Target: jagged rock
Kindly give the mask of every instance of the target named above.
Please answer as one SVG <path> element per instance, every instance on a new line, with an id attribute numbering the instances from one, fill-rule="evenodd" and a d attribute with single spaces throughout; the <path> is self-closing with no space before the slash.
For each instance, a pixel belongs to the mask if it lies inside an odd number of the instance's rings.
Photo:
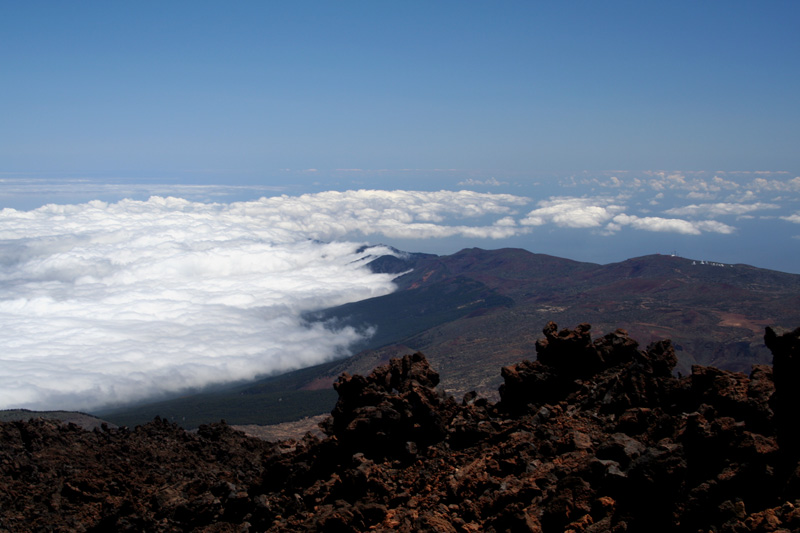
<path id="1" fill-rule="evenodd" d="M 437 392 L 438 376 L 421 353 L 394 359 L 365 377 L 342 375 L 336 385 L 340 401 L 323 425 L 327 436 L 273 444 L 247 437 L 222 423 L 203 426 L 194 435 L 161 418 L 133 430 L 108 428 L 92 431 L 44 420 L 0 424 L 0 531 L 410 531 L 499 532 L 713 531 L 730 532 L 800 530 L 800 468 L 793 415 L 798 404 L 800 330 L 778 333 L 767 329 L 766 342 L 775 355 L 775 366 L 755 366 L 749 376 L 698 365 L 684 378 L 671 375 L 676 361 L 670 342 L 654 343 L 643 350 L 621 330 L 592 340 L 588 324 L 561 331 L 551 322 L 537 346 L 539 358 L 502 369 L 505 380 L 499 405 L 468 393 L 460 403 Z"/>
<path id="2" fill-rule="evenodd" d="M 444 398 L 434 389 L 439 382 L 439 375 L 430 366 L 423 354 L 417 353 L 401 358 L 393 358 L 388 365 L 377 368 L 367 377 L 343 374 L 333 386 L 339 394 L 339 399 L 332 413 L 332 417 L 323 429 L 328 435 L 336 437 L 340 443 L 351 451 L 360 451 L 373 455 L 385 455 L 404 450 L 408 456 L 415 456 L 420 448 L 442 440 L 447 433 L 446 423 L 456 406 L 452 398 Z"/>
<path id="3" fill-rule="evenodd" d="M 677 360 L 670 342 L 664 341 L 651 344 L 645 351 L 639 351 L 637 342 L 629 338 L 625 331 L 618 330 L 593 341 L 589 335 L 590 325 L 582 324 L 575 330 L 564 329 L 558 332 L 556 323 L 550 322 L 544 329 L 545 339 L 537 341 L 537 361 L 526 361 L 501 369 L 504 384 L 500 386 L 501 407 L 511 413 L 548 403 L 556 403 L 576 394 L 586 400 L 594 402 L 602 395 L 604 409 L 617 412 L 631 408 L 663 403 L 669 392 L 669 378 Z M 595 383 L 594 394 L 587 397 L 583 394 L 591 382 Z M 613 375 L 606 379 L 594 379 L 597 375 L 613 369 Z"/>
<path id="4" fill-rule="evenodd" d="M 792 331 L 777 330 L 767 327 L 765 334 L 765 343 L 773 354 L 773 364 L 775 391 L 770 402 L 774 413 L 777 426 L 778 436 L 783 448 L 795 450 L 795 456 L 800 456 L 800 427 L 797 423 L 796 416 L 800 409 L 800 389 L 797 385 L 797 380 L 800 375 L 800 327 Z"/>

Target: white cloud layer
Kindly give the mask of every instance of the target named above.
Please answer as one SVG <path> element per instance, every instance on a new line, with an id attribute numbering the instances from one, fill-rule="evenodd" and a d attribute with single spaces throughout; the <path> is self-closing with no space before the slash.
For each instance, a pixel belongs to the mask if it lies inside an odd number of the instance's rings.
<path id="1" fill-rule="evenodd" d="M 394 288 L 389 274 L 373 274 L 364 266 L 374 254 L 390 253 L 387 248 L 361 250 L 361 243 L 328 241 L 355 234 L 411 238 L 452 236 L 501 237 L 525 231 L 513 224 L 514 207 L 528 202 L 522 197 L 464 192 L 352 191 L 276 197 L 230 204 L 203 204 L 175 198 L 154 197 L 146 201 L 125 200 L 111 204 L 95 201 L 79 205 L 47 205 L 31 211 L 1 210 L 0 220 L 0 407 L 88 409 L 111 403 L 142 399 L 158 394 L 311 365 L 339 356 L 363 334 L 350 329 L 335 331 L 302 323 L 300 313 L 388 293 Z M 465 224 L 486 216 L 497 220 L 485 226 Z M 452 217 L 463 221 L 456 226 L 443 223 Z"/>
<path id="2" fill-rule="evenodd" d="M 529 213 L 519 223 L 523 225 L 536 226 L 551 224 L 565 228 L 597 228 L 607 235 L 617 232 L 626 226 L 639 230 L 658 232 L 669 232 L 690 235 L 697 235 L 708 232 L 713 233 L 729 234 L 735 231 L 734 227 L 715 221 L 692 221 L 681 219 L 631 215 L 622 212 L 627 208 L 617 203 L 614 199 L 601 197 L 593 198 L 557 197 L 538 203 L 539 207 Z M 767 204 L 760 204 L 762 209 Z"/>
<path id="3" fill-rule="evenodd" d="M 629 226 L 636 229 L 657 232 L 667 232 L 691 235 L 699 235 L 705 232 L 728 234 L 735 232 L 735 228 L 731 226 L 715 221 L 689 221 L 681 219 L 674 219 L 658 217 L 640 217 L 632 215 L 621 214 L 614 217 L 612 221 L 607 228 L 610 231 L 615 231 L 619 229 L 623 226 Z"/>
<path id="4" fill-rule="evenodd" d="M 793 176 L 786 172 L 757 171 L 753 172 L 713 172 L 647 171 L 640 173 L 631 173 L 616 171 L 611 175 L 572 177 L 563 181 L 562 185 L 589 187 L 598 187 L 606 189 L 623 189 L 629 191 L 667 191 L 690 198 L 701 199 L 713 199 L 721 197 L 729 201 L 733 198 L 741 198 L 763 193 L 780 192 L 797 193 L 800 189 L 800 176 Z"/>
<path id="5" fill-rule="evenodd" d="M 702 217 L 713 218 L 718 216 L 731 215 L 738 216 L 747 214 L 756 211 L 775 209 L 781 208 L 777 204 L 757 202 L 752 204 L 736 203 L 716 203 L 694 204 L 686 206 L 669 209 L 663 212 L 672 215 Z"/>
<path id="6" fill-rule="evenodd" d="M 540 207 L 532 211 L 520 222 L 524 225 L 540 226 L 548 223 L 552 223 L 560 227 L 577 228 L 595 228 L 603 225 L 624 209 L 623 206 L 613 205 L 611 200 L 600 198 L 589 198 L 558 197 L 537 203 Z"/>

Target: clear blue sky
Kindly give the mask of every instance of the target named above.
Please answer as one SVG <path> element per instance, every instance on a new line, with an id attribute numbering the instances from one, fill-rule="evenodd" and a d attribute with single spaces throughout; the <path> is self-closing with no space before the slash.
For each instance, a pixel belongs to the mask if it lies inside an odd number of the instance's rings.
<path id="1" fill-rule="evenodd" d="M 622 169 L 737 170 L 800 170 L 800 36 L 800 2 L 78 2 L 36 1 L 0 3 L 0 117 L 0 172 L 274 181 L 284 169 L 317 169 L 324 178 L 339 168 L 384 169 L 431 169 L 528 174 Z"/>

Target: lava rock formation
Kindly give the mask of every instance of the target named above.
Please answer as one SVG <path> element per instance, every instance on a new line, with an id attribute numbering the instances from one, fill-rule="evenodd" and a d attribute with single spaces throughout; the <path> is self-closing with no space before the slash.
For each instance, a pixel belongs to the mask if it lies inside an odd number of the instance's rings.
<path id="1" fill-rule="evenodd" d="M 675 356 L 669 340 L 655 343 L 642 350 L 622 329 L 593 340 L 589 324 L 562 330 L 550 322 L 537 346 L 538 359 L 502 368 L 501 400 L 496 405 L 470 392 L 460 403 L 436 390 L 440 378 L 421 353 L 394 359 L 366 376 L 342 375 L 335 386 L 340 398 L 331 416 L 321 426 L 327 437 L 270 443 L 245 436 L 222 423 L 204 426 L 195 434 L 160 419 L 132 430 L 102 427 L 91 432 L 45 419 L 0 424 L 0 531 L 358 531 L 517 532 L 684 531 L 759 532 L 800 530 L 800 433 L 794 417 L 800 406 L 800 331 L 766 331 L 765 342 L 774 354 L 774 364 L 754 366 L 749 375 L 695 365 L 690 376 L 674 376 Z"/>

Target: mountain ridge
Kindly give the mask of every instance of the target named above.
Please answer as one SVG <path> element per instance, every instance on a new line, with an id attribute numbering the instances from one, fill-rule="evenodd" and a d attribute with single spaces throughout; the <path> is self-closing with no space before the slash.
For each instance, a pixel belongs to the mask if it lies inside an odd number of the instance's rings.
<path id="1" fill-rule="evenodd" d="M 652 254 L 605 265 L 585 263 L 514 249 L 493 250 L 466 249 L 450 256 L 438 257 L 417 263 L 413 271 L 398 278 L 399 290 L 415 290 L 453 276 L 469 277 L 514 300 L 514 305 L 489 309 L 480 317 L 463 317 L 460 324 L 440 324 L 399 342 L 425 352 L 447 375 L 451 366 L 439 357 L 443 342 L 434 340 L 436 336 L 445 338 L 449 346 L 474 343 L 480 340 L 470 332 L 485 330 L 484 338 L 502 338 L 504 330 L 519 334 L 530 327 L 537 328 L 551 319 L 567 323 L 591 322 L 601 332 L 621 327 L 649 342 L 658 338 L 675 338 L 681 370 L 686 374 L 693 363 L 712 363 L 727 369 L 744 369 L 754 362 L 767 363 L 770 357 L 759 338 L 767 325 L 788 325 L 797 319 L 800 300 L 800 276 L 743 265 L 721 266 L 675 256 Z M 491 362 L 505 364 L 511 361 L 495 356 L 504 349 L 514 356 L 532 349 L 532 339 L 515 348 L 512 341 L 491 349 L 495 355 Z"/>
<path id="2" fill-rule="evenodd" d="M 605 265 L 575 261 L 518 249 L 484 250 L 472 247 L 448 256 L 412 254 L 375 258 L 372 269 L 400 274 L 395 281 L 399 289 L 390 294 L 306 315 L 309 321 L 322 321 L 334 328 L 348 325 L 364 330 L 374 326 L 376 333 L 362 344 L 353 356 L 316 367 L 302 371 L 308 377 L 298 384 L 290 376 L 269 378 L 272 388 L 259 387 L 261 403 L 242 404 L 240 412 L 216 416 L 247 423 L 246 410 L 260 412 L 269 408 L 286 410 L 286 404 L 275 403 L 280 399 L 302 402 L 303 392 L 321 391 L 305 410 L 297 410 L 297 418 L 327 412 L 335 398 L 325 392 L 342 372 L 365 373 L 403 352 L 422 351 L 443 374 L 443 388 L 456 396 L 472 390 L 495 400 L 501 378 L 496 369 L 535 354 L 536 332 L 550 320 L 567 324 L 592 323 L 599 334 L 621 327 L 644 343 L 671 337 L 678 357 L 677 371 L 688 375 L 693 364 L 709 364 L 730 370 L 745 371 L 753 364 L 769 364 L 770 356 L 761 339 L 766 326 L 786 326 L 800 322 L 800 276 L 743 265 L 721 265 L 667 255 L 652 254 Z M 136 418 L 109 418 L 125 426 L 150 420 L 157 414 L 182 422 L 181 408 L 167 402 L 151 409 L 142 408 Z M 243 397 L 239 394 L 228 401 L 233 406 Z M 313 402 L 324 402 L 314 413 Z"/>

